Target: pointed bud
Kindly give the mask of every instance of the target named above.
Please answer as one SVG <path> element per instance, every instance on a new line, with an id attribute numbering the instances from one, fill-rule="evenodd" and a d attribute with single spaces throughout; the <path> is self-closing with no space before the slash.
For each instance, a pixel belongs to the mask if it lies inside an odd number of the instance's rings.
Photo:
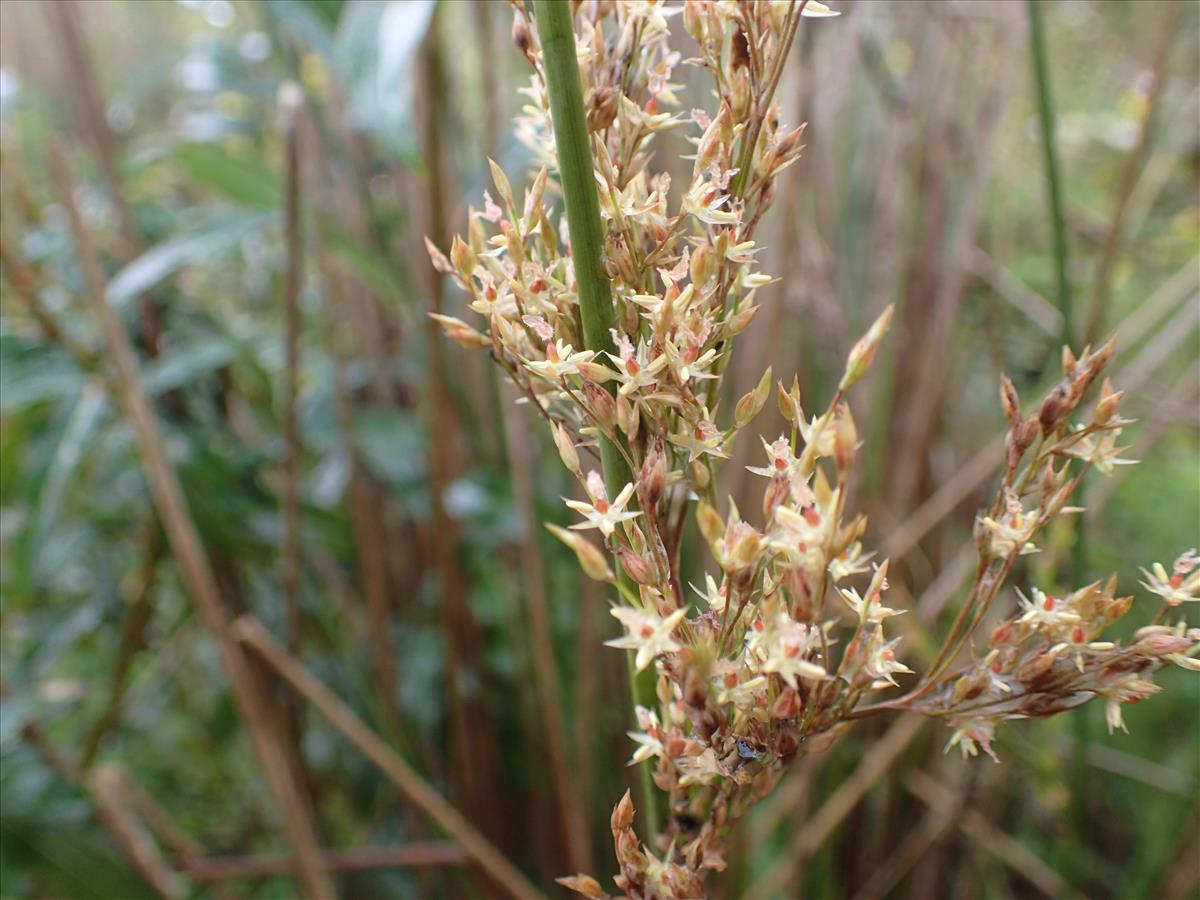
<path id="1" fill-rule="evenodd" d="M 697 524 L 701 533 L 709 544 L 714 544 L 722 539 L 726 525 L 715 509 L 705 501 L 701 500 L 697 508 L 696 514 Z"/>
<path id="2" fill-rule="evenodd" d="M 476 348 L 481 347 L 487 347 L 491 345 L 491 341 L 488 337 L 477 331 L 466 323 L 457 318 L 434 313 L 430 313 L 429 316 L 441 324 L 448 338 L 463 346 Z"/>
<path id="3" fill-rule="evenodd" d="M 613 397 L 603 388 L 593 382 L 585 380 L 583 384 L 583 394 L 591 413 L 603 428 L 611 430 L 616 422 L 616 406 Z"/>
<path id="4" fill-rule="evenodd" d="M 1124 391 L 1118 391 L 1114 392 L 1112 383 L 1110 378 L 1106 377 L 1102 385 L 1100 399 L 1097 404 L 1093 418 L 1093 423 L 1097 425 L 1103 425 L 1108 423 L 1116 413 L 1124 396 Z"/>
<path id="5" fill-rule="evenodd" d="M 1062 367 L 1064 375 L 1069 378 L 1074 375 L 1077 363 L 1077 359 L 1071 348 L 1067 345 L 1062 346 Z"/>
<path id="6" fill-rule="evenodd" d="M 637 434 L 640 424 L 640 415 L 638 403 L 631 401 L 625 394 L 618 394 L 616 400 L 616 414 L 618 426 L 629 440 L 633 441 Z"/>
<path id="7" fill-rule="evenodd" d="M 616 544 L 614 552 L 622 568 L 633 581 L 640 585 L 655 585 L 659 583 L 658 571 L 651 561 L 633 551 L 621 544 Z"/>
<path id="8" fill-rule="evenodd" d="M 492 177 L 498 193 L 512 216 L 516 218 L 516 210 L 510 182 L 500 166 L 493 160 L 489 158 L 488 161 Z"/>
<path id="9" fill-rule="evenodd" d="M 848 404 L 844 403 L 839 404 L 834 424 L 834 459 L 839 472 L 843 473 L 849 470 L 853 465 L 857 451 L 858 439 L 856 427 Z"/>
<path id="10" fill-rule="evenodd" d="M 724 330 L 725 336 L 733 336 L 739 334 L 747 328 L 753 320 L 760 307 L 752 304 L 747 300 L 739 310 L 727 320 Z"/>
<path id="11" fill-rule="evenodd" d="M 1015 425 L 1020 420 L 1020 404 L 1019 397 L 1014 385 L 1007 376 L 1002 374 L 1001 379 L 1001 397 L 1003 409 L 1006 417 Z"/>
<path id="12" fill-rule="evenodd" d="M 889 326 L 893 315 L 894 307 L 890 304 L 873 324 L 868 331 L 853 347 L 848 357 L 845 371 L 838 388 L 844 390 L 859 380 L 866 373 Z"/>
<path id="13" fill-rule="evenodd" d="M 575 446 L 565 427 L 557 423 L 551 422 L 551 429 L 554 442 L 561 459 L 565 467 L 576 476 L 580 476 L 580 463 L 578 454 Z"/>
<path id="14" fill-rule="evenodd" d="M 450 259 L 453 266 L 463 279 L 469 280 L 476 267 L 477 259 L 475 254 L 471 249 L 459 236 L 455 235 L 452 240 Z"/>
<path id="15" fill-rule="evenodd" d="M 576 532 L 565 529 L 553 524 L 547 523 L 546 528 L 560 540 L 575 552 L 581 568 L 588 577 L 601 582 L 615 582 L 615 577 L 608 565 L 603 553 L 589 541 Z"/>
<path id="16" fill-rule="evenodd" d="M 771 375 L 772 369 L 768 367 L 753 390 L 744 395 L 738 402 L 735 408 L 735 428 L 741 428 L 748 424 L 761 410 L 769 396 Z"/>
<path id="17" fill-rule="evenodd" d="M 704 243 L 699 246 L 691 256 L 690 265 L 690 272 L 692 283 L 701 289 L 710 279 L 715 274 L 718 261 L 710 244 Z"/>
<path id="18" fill-rule="evenodd" d="M 635 810 L 631 797 L 631 793 L 628 789 L 615 807 L 610 822 L 613 833 L 624 831 L 631 827 Z"/>
<path id="19" fill-rule="evenodd" d="M 795 375 L 790 390 L 784 388 L 782 381 L 778 382 L 778 393 L 777 397 L 779 409 L 784 418 L 796 428 L 805 421 L 800 402 L 800 395 L 798 379 Z"/>
<path id="20" fill-rule="evenodd" d="M 638 487 L 639 497 L 643 508 L 649 509 L 655 506 L 664 493 L 668 471 L 667 459 L 662 439 L 656 439 L 651 445 L 643 461 Z"/>

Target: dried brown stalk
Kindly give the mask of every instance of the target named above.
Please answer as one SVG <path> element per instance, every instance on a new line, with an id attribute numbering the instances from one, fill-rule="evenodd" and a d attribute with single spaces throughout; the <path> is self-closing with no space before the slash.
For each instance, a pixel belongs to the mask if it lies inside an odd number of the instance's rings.
<path id="1" fill-rule="evenodd" d="M 517 898 L 534 898 L 542 896 L 536 887 L 461 813 L 449 803 L 322 683 L 281 647 L 254 617 L 242 616 L 233 624 L 233 633 L 237 639 L 250 647 L 309 702 L 395 784 L 403 793 L 461 845 L 483 871 Z"/>
<path id="2" fill-rule="evenodd" d="M 872 743 L 856 770 L 843 781 L 824 804 L 796 835 L 792 841 L 790 853 L 782 856 L 753 883 L 746 895 L 752 897 L 773 896 L 790 883 L 806 859 L 827 840 L 832 832 L 858 804 L 866 793 L 887 773 L 918 732 L 924 721 L 917 717 L 906 716 L 897 720 L 879 739 Z"/>
<path id="3" fill-rule="evenodd" d="M 105 709 L 84 738 L 80 755 L 82 768 L 89 768 L 97 755 L 103 739 L 120 720 L 128 679 L 134 658 L 145 643 L 145 631 L 153 615 L 153 593 L 156 582 L 156 571 L 163 552 L 161 534 L 156 520 L 142 527 L 141 544 L 141 562 L 134 593 L 123 618 L 117 657 L 110 679 L 109 701 Z"/>
<path id="4" fill-rule="evenodd" d="M 566 744 L 567 727 L 563 717 L 546 585 L 537 539 L 541 529 L 535 507 L 533 472 L 535 462 L 524 423 L 512 414 L 504 416 L 504 426 L 509 449 L 509 470 L 521 526 L 519 553 L 522 584 L 528 604 L 531 630 L 530 643 L 541 717 L 541 736 L 545 743 L 551 770 L 551 778 L 562 824 L 568 859 L 572 868 L 580 872 L 590 867 L 590 853 L 586 831 L 585 805 L 576 795 L 568 766 Z M 505 393 L 511 397 L 515 391 L 506 384 Z"/>
<path id="5" fill-rule="evenodd" d="M 125 262 L 130 262 L 142 252 L 142 245 L 134 218 L 123 191 L 117 156 L 116 140 L 106 116 L 103 100 L 88 58 L 79 26 L 79 10 L 74 0 L 60 0 L 44 7 L 52 18 L 68 69 L 70 86 L 69 93 L 77 99 L 87 135 L 99 160 L 113 202 L 117 212 L 122 244 L 121 255 Z M 139 299 L 144 331 L 141 337 L 144 351 L 151 357 L 159 355 L 162 325 L 160 312 L 152 295 L 145 291 Z"/>
<path id="6" fill-rule="evenodd" d="M 904 786 L 927 805 L 945 815 L 953 817 L 957 825 L 974 844 L 994 856 L 1049 897 L 1063 897 L 1067 891 L 1067 886 L 1062 877 L 1023 845 L 989 822 L 983 815 L 972 809 L 959 810 L 953 793 L 925 773 L 913 772 L 904 778 Z"/>
<path id="7" fill-rule="evenodd" d="M 306 894 L 313 897 L 333 897 L 336 893 L 333 884 L 321 868 L 313 828 L 304 803 L 288 775 L 289 763 L 277 736 L 268 726 L 271 710 L 240 649 L 227 636 L 228 623 L 216 581 L 173 468 L 167 458 L 151 406 L 142 387 L 132 346 L 106 296 L 103 272 L 74 199 L 74 185 L 61 150 L 52 145 L 48 159 L 56 193 L 66 212 L 87 288 L 87 300 L 100 323 L 122 401 L 125 406 L 141 457 L 144 473 L 189 594 L 206 628 L 217 642 L 239 708 L 287 832 L 296 851 L 297 873 Z"/>
<path id="8" fill-rule="evenodd" d="M 448 769 L 461 801 L 488 833 L 499 834 L 500 823 L 488 783 L 496 778 L 496 737 L 491 715 L 479 697 L 467 694 L 463 689 L 466 676 L 479 658 L 483 638 L 466 602 L 468 591 L 458 559 L 459 526 L 446 507 L 447 490 L 461 468 L 458 432 L 449 388 L 442 331 L 437 322 L 427 317 L 428 377 L 425 412 L 430 424 L 428 467 L 432 513 L 429 540 L 440 598 L 437 606 L 445 648 L 447 704 L 450 714 L 450 754 L 454 764 Z M 449 238 L 445 214 L 448 155 L 444 147 L 442 115 L 434 103 L 427 103 L 423 132 L 423 154 L 430 169 L 425 182 L 425 234 L 438 244 Z M 445 10 L 434 10 L 419 62 L 427 98 L 444 97 L 445 77 L 440 44 L 440 27 Z M 431 264 L 424 267 L 431 313 L 441 311 L 441 280 Z"/>
<path id="9" fill-rule="evenodd" d="M 326 870 L 333 872 L 350 872 L 371 870 L 453 866 L 464 865 L 470 858 L 459 844 L 452 842 L 440 842 L 428 841 L 391 846 L 369 847 L 322 851 L 322 861 Z M 294 859 L 284 855 L 255 855 L 243 857 L 190 858 L 182 860 L 181 866 L 188 875 L 200 882 L 210 884 L 228 880 L 262 878 L 285 874 L 294 868 Z"/>
<path id="10" fill-rule="evenodd" d="M 353 532 L 358 565 L 359 590 L 365 604 L 370 662 L 383 732 L 393 739 L 402 733 L 394 655 L 389 628 L 391 603 L 384 540 L 387 533 L 381 508 L 363 463 L 353 429 L 353 398 L 346 380 L 346 353 L 340 345 L 338 323 L 350 309 L 339 267 L 329 258 L 325 233 L 318 232 L 317 262 L 322 278 L 326 345 L 330 356 L 334 410 L 343 452 L 349 465 L 349 484 L 347 494 L 347 512 Z"/>
<path id="11" fill-rule="evenodd" d="M 89 772 L 85 780 L 103 824 L 120 845 L 139 873 L 159 896 L 168 900 L 187 897 L 190 893 L 181 875 L 167 865 L 150 835 L 146 832 L 137 818 L 124 804 L 123 778 L 119 770 L 111 766 L 101 765 Z"/>

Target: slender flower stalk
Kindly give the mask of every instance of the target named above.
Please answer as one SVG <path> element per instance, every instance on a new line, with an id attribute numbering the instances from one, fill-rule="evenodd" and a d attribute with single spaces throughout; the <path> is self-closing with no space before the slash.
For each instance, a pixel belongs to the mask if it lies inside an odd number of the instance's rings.
<path id="1" fill-rule="evenodd" d="M 572 254 L 584 346 L 593 353 L 613 351 L 612 335 L 615 319 L 609 281 L 600 263 L 605 240 L 593 174 L 594 170 L 583 104 L 569 4 L 547 0 L 535 0 L 537 27 L 543 50 L 546 84 L 552 118 Z M 610 490 L 624 492 L 621 486 L 629 484 L 630 472 L 616 441 L 600 435 L 599 446 L 604 482 Z M 641 676 L 627 653 L 628 675 L 634 708 L 653 703 L 653 682 Z M 647 766 L 639 766 L 647 828 L 652 832 L 658 830 L 657 806 Z M 613 527 L 602 514 L 600 526 L 608 537 Z M 623 571 L 620 576 L 628 587 L 629 579 Z"/>

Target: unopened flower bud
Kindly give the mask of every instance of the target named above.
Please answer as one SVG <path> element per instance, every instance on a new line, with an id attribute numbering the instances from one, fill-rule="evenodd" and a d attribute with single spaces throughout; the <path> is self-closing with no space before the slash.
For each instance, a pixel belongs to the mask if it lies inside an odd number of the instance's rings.
<path id="1" fill-rule="evenodd" d="M 620 94 L 610 86 L 604 85 L 592 94 L 586 118 L 589 132 L 593 133 L 607 128 L 616 118 L 619 106 Z"/>
<path id="2" fill-rule="evenodd" d="M 607 429 L 612 429 L 616 421 L 616 407 L 614 399 L 606 390 L 593 382 L 585 380 L 583 384 L 583 394 L 591 413 L 600 425 Z"/>
<path id="3" fill-rule="evenodd" d="M 655 505 L 662 496 L 665 489 L 668 470 L 668 465 L 665 451 L 661 439 L 657 439 L 651 445 L 643 461 L 638 487 L 639 495 L 643 508 L 649 509 Z"/>
<path id="4" fill-rule="evenodd" d="M 702 243 L 692 255 L 690 262 L 690 272 L 692 283 L 698 287 L 703 287 L 715 273 L 718 261 L 710 244 Z"/>
<path id="5" fill-rule="evenodd" d="M 466 347 L 484 347 L 489 346 L 491 342 L 488 337 L 482 334 L 458 318 L 431 313 L 430 316 L 442 325 L 448 338 Z"/>
<path id="6" fill-rule="evenodd" d="M 747 523 L 738 521 L 731 524 L 725 535 L 725 544 L 726 558 L 730 569 L 736 571 L 747 569 L 756 563 L 759 555 L 761 544 L 761 536 L 754 528 Z"/>
<path id="7" fill-rule="evenodd" d="M 622 568 L 634 582 L 640 585 L 656 585 L 659 580 L 657 570 L 651 561 L 635 553 L 623 545 L 616 544 L 615 553 Z"/>
<path id="8" fill-rule="evenodd" d="M 1124 391 L 1114 392 L 1110 378 L 1105 378 L 1101 391 L 1101 396 L 1096 407 L 1093 418 L 1093 423 L 1097 425 L 1103 425 L 1110 421 L 1117 411 L 1124 396 Z"/>
<path id="9" fill-rule="evenodd" d="M 1001 376 L 1001 399 L 1005 415 L 1014 424 L 1014 430 L 1020 418 L 1020 404 L 1019 397 L 1014 385 L 1006 375 Z"/>
<path id="10" fill-rule="evenodd" d="M 1044 400 L 1039 411 L 1038 418 L 1044 435 L 1048 436 L 1059 428 L 1072 410 L 1068 388 L 1060 382 L 1047 396 Z"/>
<path id="11" fill-rule="evenodd" d="M 1168 633 L 1156 633 L 1139 640 L 1135 647 L 1140 652 L 1157 657 L 1175 653 L 1182 653 L 1188 650 L 1192 643 L 1188 638 Z"/>
<path id="12" fill-rule="evenodd" d="M 745 330 L 753 320 L 760 307 L 750 304 L 746 301 L 740 309 L 728 319 L 724 331 L 727 336 L 733 336 L 738 334 Z"/>
<path id="13" fill-rule="evenodd" d="M 857 430 L 848 404 L 842 402 L 838 407 L 837 414 L 834 423 L 834 459 L 839 472 L 848 471 L 853 465 L 857 450 Z"/>
<path id="14" fill-rule="evenodd" d="M 579 476 L 580 470 L 580 463 L 577 450 L 565 427 L 552 422 L 551 427 L 553 439 L 557 450 L 564 465 L 571 472 Z"/>
<path id="15" fill-rule="evenodd" d="M 450 255 L 451 262 L 457 272 L 465 279 L 470 279 L 476 265 L 476 256 L 472 249 L 456 234 L 452 240 Z"/>
<path id="16" fill-rule="evenodd" d="M 761 410 L 768 398 L 770 393 L 771 367 L 768 367 L 754 389 L 741 397 L 735 408 L 735 428 L 741 428 L 748 424 Z"/>
<path id="17" fill-rule="evenodd" d="M 616 400 L 616 415 L 618 426 L 631 442 L 637 434 L 640 424 L 640 414 L 638 404 L 630 400 L 626 395 L 618 394 Z"/>
<path id="18" fill-rule="evenodd" d="M 1062 367 L 1064 375 L 1070 379 L 1075 373 L 1077 362 L 1076 356 L 1068 345 L 1062 346 Z"/>
<path id="19" fill-rule="evenodd" d="M 838 387 L 843 390 L 854 384 L 866 373 L 889 326 L 893 315 L 894 307 L 889 305 L 873 324 L 868 331 L 853 347 L 848 357 L 845 372 Z"/>
<path id="20" fill-rule="evenodd" d="M 628 285 L 637 285 L 639 280 L 636 266 L 623 237 L 619 234 L 614 232 L 608 234 L 605 239 L 605 257 L 612 273 Z"/>
<path id="21" fill-rule="evenodd" d="M 576 532 L 568 530 L 547 522 L 546 528 L 560 540 L 575 552 L 581 568 L 587 576 L 597 581 L 608 582 L 614 581 L 615 577 L 608 565 L 604 555 L 596 546 Z"/>
<path id="22" fill-rule="evenodd" d="M 702 535 L 709 544 L 716 544 L 724 536 L 725 524 L 721 517 L 713 507 L 701 499 L 696 511 L 697 524 Z"/>
<path id="23" fill-rule="evenodd" d="M 628 789 L 615 807 L 610 822 L 613 833 L 625 831 L 631 827 L 634 815 L 634 808 L 631 797 L 631 793 Z"/>

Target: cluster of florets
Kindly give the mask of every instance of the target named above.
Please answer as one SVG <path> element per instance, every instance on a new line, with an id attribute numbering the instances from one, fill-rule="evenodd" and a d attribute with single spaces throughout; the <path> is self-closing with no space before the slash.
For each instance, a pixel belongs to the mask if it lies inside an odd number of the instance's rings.
<path id="1" fill-rule="evenodd" d="M 1196 634 L 1182 629 L 1148 631 L 1127 651 L 1097 638 L 1130 603 L 1096 584 L 1059 598 L 1033 588 L 978 662 L 964 670 L 946 671 L 988 611 L 1019 555 L 1035 551 L 1038 534 L 1052 518 L 1075 511 L 1066 503 L 1086 468 L 1109 472 L 1119 463 L 1120 397 L 1107 381 L 1089 424 L 1074 426 L 1068 420 L 1112 354 L 1112 343 L 1078 360 L 1066 351 L 1063 380 L 1033 415 L 1023 416 L 1015 389 L 1006 379 L 1002 395 L 1010 423 L 1006 472 L 996 503 L 978 519 L 979 577 L 937 661 L 908 695 L 878 700 L 909 673 L 886 621 L 904 611 L 885 606 L 888 564 L 863 549 L 866 518 L 846 515 L 848 485 L 860 443 L 846 393 L 867 372 L 891 320 L 889 308 L 849 352 L 844 373 L 825 411 L 810 417 L 802 410 L 798 385 L 778 385 L 777 401 L 791 432 L 764 444 L 765 463 L 749 470 L 766 479 L 760 517 L 744 518 L 731 500 L 721 514 L 713 478 L 737 434 L 766 404 L 772 389 L 770 369 L 727 417 L 720 412 L 721 377 L 735 338 L 755 317 L 755 291 L 771 279 L 754 269 L 754 228 L 772 199 L 775 176 L 800 153 L 801 128 L 782 130 L 772 96 L 801 15 L 831 14 L 817 2 L 612 2 L 578 3 L 575 31 L 615 315 L 610 344 L 586 348 L 574 266 L 564 220 L 550 208 L 556 157 L 540 47 L 522 5 L 515 4 L 514 37 L 535 70 L 518 133 L 543 163 L 519 205 L 508 180 L 493 162 L 496 200 L 489 194 L 447 256 L 431 247 L 434 263 L 462 286 L 487 325 L 482 331 L 457 318 L 438 316 L 453 340 L 487 349 L 549 425 L 561 459 L 580 484 L 580 498 L 565 501 L 580 520 L 552 531 L 575 551 L 586 574 L 617 586 L 621 602 L 611 610 L 625 632 L 608 645 L 630 651 L 636 670 L 655 669 L 659 709 L 638 706 L 632 763 L 653 765 L 654 782 L 669 796 L 668 825 L 646 845 L 635 834 L 630 796 L 620 801 L 611 819 L 623 890 L 631 897 L 696 897 L 708 870 L 724 868 L 723 835 L 799 753 L 827 747 L 851 720 L 883 709 L 911 709 L 949 720 L 964 751 L 989 747 L 994 724 L 1002 718 L 1047 714 L 1099 695 L 1118 705 L 1148 693 L 1146 673 L 1164 660 L 1192 665 Z M 699 50 L 692 62 L 714 74 L 718 108 L 679 115 L 672 71 L 682 58 L 668 46 L 668 19 L 679 14 Z M 691 183 L 673 205 L 668 176 L 647 171 L 654 134 L 692 125 L 696 151 Z M 689 599 L 679 564 L 684 522 L 693 513 L 714 562 Z M 1182 558 L 1170 578 L 1158 565 L 1146 578 L 1169 604 L 1196 597 L 1195 556 Z M 617 448 L 629 473 L 627 483 L 606 483 L 590 460 L 602 440 Z M 589 897 L 606 896 L 596 880 L 580 875 L 562 882 Z"/>
<path id="2" fill-rule="evenodd" d="M 1128 648 L 1102 638 L 1105 631 L 1132 608 L 1132 596 L 1117 597 L 1116 575 L 1073 591 L 1051 594 L 1034 585 L 1026 593 L 1018 589 L 1016 614 L 996 625 L 984 647 L 972 647 L 976 661 L 966 669 L 942 675 L 937 662 L 918 689 L 899 706 L 944 718 L 954 730 L 947 748 L 958 745 L 966 756 L 981 749 L 995 757 L 991 747 L 996 725 L 1006 719 L 1044 717 L 1104 697 L 1109 729 L 1124 728 L 1121 705 L 1146 698 L 1160 690 L 1149 678 L 1166 663 L 1199 671 L 1200 629 L 1159 624 L 1172 607 L 1197 598 L 1200 582 L 1194 550 L 1179 556 L 1170 577 L 1159 563 L 1146 572 L 1144 586 L 1164 601 L 1155 623 L 1139 630 Z M 978 521 L 976 541 L 981 557 L 980 575 L 964 608 L 952 638 L 965 644 L 988 610 L 1019 556 L 1037 551 L 1036 538 L 1053 518 L 1082 511 L 1068 504 L 1086 470 L 1109 476 L 1116 466 L 1134 462 L 1121 457 L 1115 439 L 1129 422 L 1118 415 L 1122 396 L 1105 377 L 1096 403 L 1083 422 L 1073 422 L 1089 386 L 1099 378 L 1114 352 L 1112 340 L 1092 353 L 1086 349 L 1080 358 L 1064 348 L 1062 381 L 1049 392 L 1033 414 L 1022 416 L 1016 389 L 1004 378 L 1001 399 L 1010 421 L 1006 470 L 996 502 Z M 952 651 L 939 655 L 939 663 L 950 663 Z"/>

